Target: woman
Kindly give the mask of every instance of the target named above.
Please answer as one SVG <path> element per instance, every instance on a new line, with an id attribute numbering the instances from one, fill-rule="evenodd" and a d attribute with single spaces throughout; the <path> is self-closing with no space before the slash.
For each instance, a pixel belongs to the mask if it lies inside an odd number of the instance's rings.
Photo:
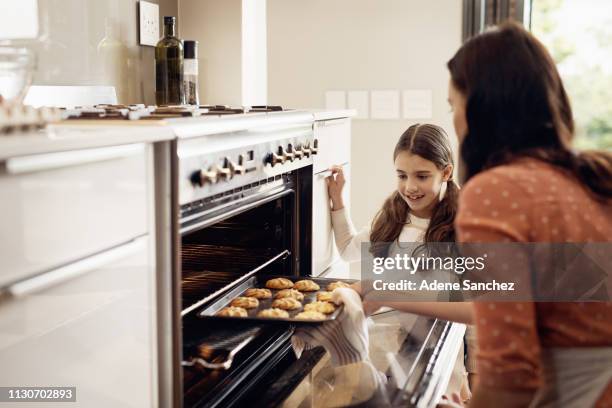
<path id="1" fill-rule="evenodd" d="M 518 24 L 508 23 L 468 40 L 448 63 L 450 74 L 449 96 L 467 182 L 462 190 L 456 222 L 458 242 L 609 242 L 612 232 L 612 154 L 600 152 L 577 152 L 570 147 L 574 129 L 570 104 L 554 62 L 542 44 Z M 494 303 L 476 302 L 474 306 L 474 320 L 477 330 L 477 363 L 481 381 L 474 393 L 470 406 L 575 406 L 612 406 L 612 303 L 544 303 L 514 302 Z"/>

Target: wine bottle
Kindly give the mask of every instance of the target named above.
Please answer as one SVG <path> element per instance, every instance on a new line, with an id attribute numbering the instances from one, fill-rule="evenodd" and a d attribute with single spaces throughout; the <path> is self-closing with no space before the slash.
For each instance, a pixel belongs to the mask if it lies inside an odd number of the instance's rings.
<path id="1" fill-rule="evenodd" d="M 164 37 L 156 44 L 155 55 L 156 77 L 156 105 L 181 105 L 185 103 L 185 95 L 183 81 L 183 68 L 184 58 L 182 41 L 175 36 L 175 26 L 176 20 L 174 16 L 164 16 Z"/>

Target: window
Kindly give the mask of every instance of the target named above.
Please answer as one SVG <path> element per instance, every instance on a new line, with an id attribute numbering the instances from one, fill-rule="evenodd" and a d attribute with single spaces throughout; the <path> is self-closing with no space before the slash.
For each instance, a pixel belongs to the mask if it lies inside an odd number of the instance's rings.
<path id="1" fill-rule="evenodd" d="M 581 148 L 589 148 L 612 149 L 612 8 L 608 2 L 600 0 L 532 0 L 531 5 L 531 31 L 541 40 L 551 53 L 556 63 L 572 105 L 576 127 L 575 146 Z"/>

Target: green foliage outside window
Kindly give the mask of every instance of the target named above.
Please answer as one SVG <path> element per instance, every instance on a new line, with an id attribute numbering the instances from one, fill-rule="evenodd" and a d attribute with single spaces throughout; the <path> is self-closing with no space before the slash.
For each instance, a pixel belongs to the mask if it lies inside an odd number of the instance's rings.
<path id="1" fill-rule="evenodd" d="M 576 126 L 575 146 L 579 148 L 587 148 L 612 149 L 612 9 L 608 1 L 596 0 L 532 0 L 532 9 L 531 30 L 547 47 L 556 62 L 572 104 Z"/>

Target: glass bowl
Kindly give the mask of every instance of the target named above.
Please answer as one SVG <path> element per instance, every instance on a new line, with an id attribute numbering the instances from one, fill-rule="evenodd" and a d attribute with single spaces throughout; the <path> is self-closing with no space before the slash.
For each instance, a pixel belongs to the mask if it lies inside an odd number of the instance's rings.
<path id="1" fill-rule="evenodd" d="M 24 97 L 32 81 L 35 64 L 34 54 L 29 50 L 25 48 L 20 48 L 0 46 L 0 104 L 11 105 L 22 103 Z"/>

